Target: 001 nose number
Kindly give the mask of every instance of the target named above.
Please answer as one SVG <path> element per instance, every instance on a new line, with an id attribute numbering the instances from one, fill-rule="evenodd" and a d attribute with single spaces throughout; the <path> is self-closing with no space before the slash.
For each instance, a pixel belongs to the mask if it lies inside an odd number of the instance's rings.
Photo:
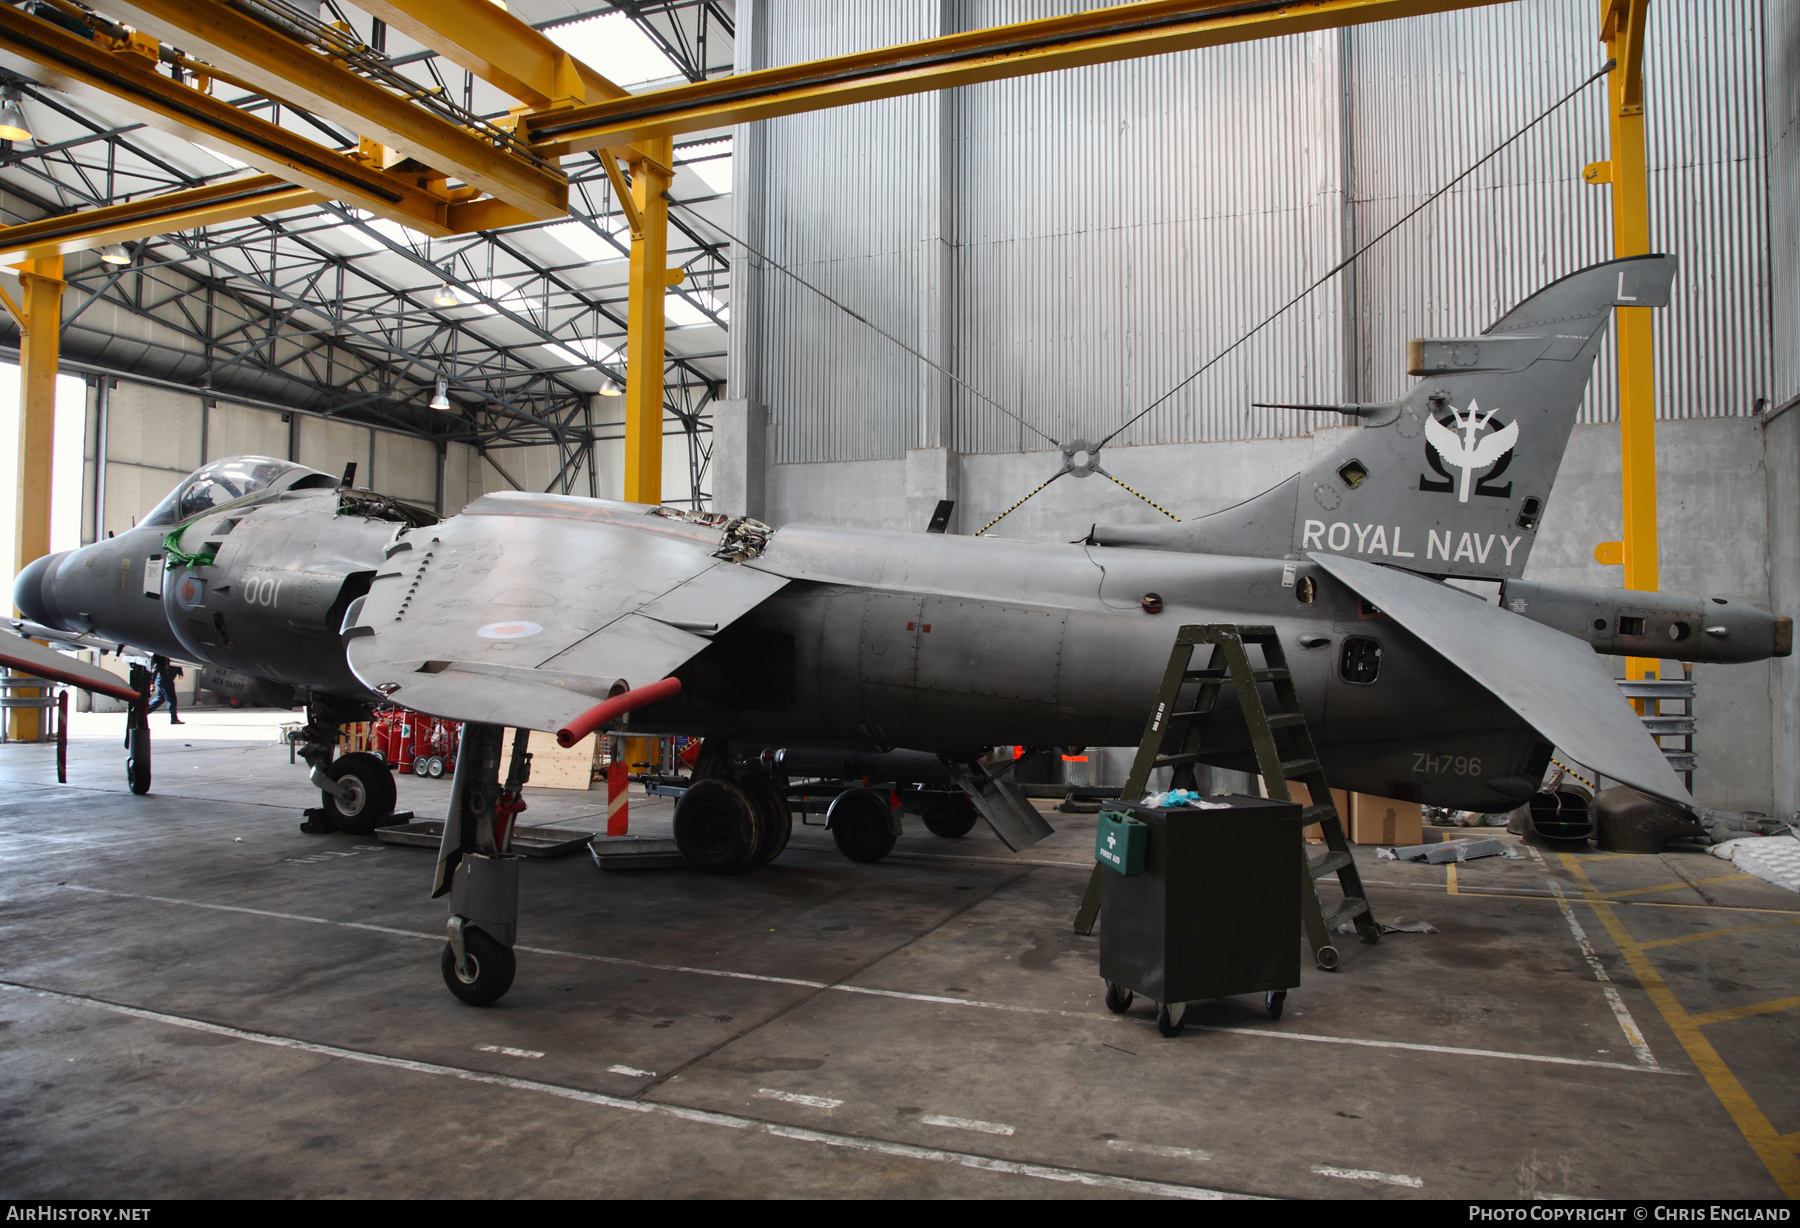
<path id="1" fill-rule="evenodd" d="M 1480 776 L 1483 770 L 1480 757 L 1443 755 L 1437 755 L 1426 752 L 1415 752 L 1415 759 L 1412 770 L 1415 774 L 1454 774 L 1460 776 Z"/>
<path id="2" fill-rule="evenodd" d="M 272 608 L 277 604 L 280 582 L 274 579 L 248 580 L 242 590 L 246 604 L 266 606 Z"/>

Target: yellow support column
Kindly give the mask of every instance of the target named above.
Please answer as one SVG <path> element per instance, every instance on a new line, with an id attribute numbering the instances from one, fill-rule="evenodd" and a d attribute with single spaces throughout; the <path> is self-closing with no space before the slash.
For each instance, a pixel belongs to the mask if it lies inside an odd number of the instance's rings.
<path id="1" fill-rule="evenodd" d="M 21 382 L 14 557 L 14 572 L 50 552 L 52 457 L 55 405 L 55 380 L 58 369 L 63 261 L 58 256 L 29 262 L 20 269 L 21 302 L 6 301 L 18 320 L 21 332 Z M 35 741 L 42 731 L 38 710 L 14 709 L 11 715 L 11 737 Z M 36 691 L 17 691 L 19 697 L 36 696 Z"/>
<path id="2" fill-rule="evenodd" d="M 1623 503 L 1622 557 L 1625 589 L 1653 590 L 1659 587 L 1656 473 L 1654 364 L 1651 311 L 1647 307 L 1617 307 L 1616 326 Z M 1622 258 L 1650 253 L 1642 79 L 1647 0 L 1603 0 L 1603 39 L 1614 64 L 1609 80 L 1610 169 L 1615 255 Z M 1654 677 L 1659 663 L 1653 659 L 1628 658 L 1628 678 Z"/>
<path id="3" fill-rule="evenodd" d="M 672 138 L 644 142 L 630 152 L 631 198 L 639 225 L 633 232 L 629 270 L 624 497 L 627 502 L 660 503 L 661 499 L 664 344 L 664 297 L 670 280 L 667 265 L 668 206 L 664 194 L 673 180 Z"/>

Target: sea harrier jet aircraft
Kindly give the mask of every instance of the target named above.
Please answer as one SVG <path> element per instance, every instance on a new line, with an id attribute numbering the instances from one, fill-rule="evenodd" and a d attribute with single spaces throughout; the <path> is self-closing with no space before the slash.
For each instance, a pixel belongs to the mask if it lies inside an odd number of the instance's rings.
<path id="1" fill-rule="evenodd" d="M 445 521 L 290 462 L 250 457 L 214 463 L 192 475 L 132 532 L 34 562 L 17 577 L 14 600 L 32 625 L 224 667 L 311 692 L 311 774 L 342 827 L 372 825 L 394 798 L 387 770 L 358 756 L 330 757 L 336 726 L 382 700 L 466 724 L 433 893 L 451 895 L 445 981 L 466 1002 L 494 1001 L 512 982 L 518 861 L 506 854 L 511 808 L 525 771 L 522 737 L 502 769 L 503 727 L 552 732 L 566 745 L 601 727 L 703 735 L 709 749 L 674 818 L 678 842 L 697 869 L 735 873 L 779 854 L 790 827 L 786 801 L 764 772 L 761 751 L 794 746 L 923 752 L 941 763 L 1010 846 L 1024 847 L 1051 830 L 1036 811 L 979 765 L 988 746 L 1122 745 L 1138 741 L 1177 628 L 1192 623 L 1272 624 L 1282 638 L 1328 776 L 1350 789 L 1487 812 L 1512 806 L 1538 789 L 1554 747 L 1652 796 L 1687 804 L 1686 792 L 1593 650 L 1638 651 L 1630 636 L 1562 623 L 1571 598 L 1496 606 L 1435 579 L 1522 569 L 1613 304 L 1666 302 L 1673 261 L 1656 258 L 1590 268 L 1535 295 L 1480 338 L 1415 341 L 1412 365 L 1425 379 L 1395 404 L 1354 408 L 1361 426 L 1340 457 L 1174 540 L 1122 540 L 1145 530 L 1111 531 L 1074 544 L 790 524 L 594 499 L 509 492 L 487 495 Z M 1631 593 L 1648 611 L 1641 627 L 1704 660 L 1751 660 L 1787 651 L 1788 623 L 1740 604 L 1697 606 Z M 853 788 L 832 805 L 838 843 L 880 857 L 896 834 L 885 797 Z M 1249 743 L 1221 741 L 1218 765 L 1250 767 Z"/>

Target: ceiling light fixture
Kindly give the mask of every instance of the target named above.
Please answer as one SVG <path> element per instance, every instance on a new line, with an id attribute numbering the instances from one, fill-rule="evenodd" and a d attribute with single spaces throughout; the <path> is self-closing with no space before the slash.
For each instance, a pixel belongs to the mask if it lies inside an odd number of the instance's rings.
<path id="1" fill-rule="evenodd" d="M 110 243 L 100 249 L 99 254 L 101 260 L 106 263 L 116 265 L 125 265 L 130 263 L 131 257 L 129 253 L 122 243 Z"/>
<path id="2" fill-rule="evenodd" d="M 440 307 L 452 307 L 462 305 L 462 302 L 448 276 L 448 270 L 446 270 L 446 279 L 432 300 L 434 305 Z"/>
<path id="3" fill-rule="evenodd" d="M 447 395 L 447 377 L 440 375 L 436 381 L 434 394 L 429 404 L 429 408 L 436 410 L 447 410 L 451 408 L 451 403 Z"/>
<path id="4" fill-rule="evenodd" d="M 624 389 L 616 380 L 609 376 L 604 379 L 599 391 L 601 396 L 616 397 L 623 395 Z"/>
<path id="5" fill-rule="evenodd" d="M 21 94 L 17 87 L 8 86 L 0 89 L 0 139 L 12 141 L 29 141 L 32 136 L 20 105 Z"/>

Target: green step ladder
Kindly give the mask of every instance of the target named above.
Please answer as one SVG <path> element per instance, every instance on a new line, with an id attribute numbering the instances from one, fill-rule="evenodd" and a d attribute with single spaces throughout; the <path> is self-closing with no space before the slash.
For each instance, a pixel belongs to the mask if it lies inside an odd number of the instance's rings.
<path id="1" fill-rule="evenodd" d="M 1341 958 L 1330 937 L 1337 925 L 1351 919 L 1363 943 L 1377 943 L 1382 932 L 1367 899 L 1302 709 L 1281 643 L 1273 627 L 1209 624 L 1180 627 L 1153 709 L 1121 797 L 1131 801 L 1143 796 L 1154 768 L 1172 767 L 1171 788 L 1197 789 L 1195 766 L 1207 757 L 1201 745 L 1223 686 L 1233 685 L 1269 798 L 1291 802 L 1289 780 L 1304 783 L 1313 801 L 1302 812 L 1303 826 L 1318 825 L 1324 836 L 1326 852 L 1315 860 L 1302 849 L 1302 867 L 1307 888 L 1302 894 L 1303 924 L 1318 967 L 1334 971 Z M 1103 868 L 1096 862 L 1075 920 L 1075 932 L 1090 935 L 1099 913 Z M 1318 880 L 1335 872 L 1344 900 L 1327 914 L 1317 893 Z M 1191 669 L 1194 650 L 1201 645 L 1212 647 L 1204 669 Z M 1178 708 L 1183 690 L 1198 683 L 1190 709 Z M 1247 646 L 1261 649 L 1263 668 L 1252 667 Z M 1265 705 L 1260 688 L 1265 683 L 1274 690 L 1275 705 Z M 1161 753 L 1171 737 L 1177 737 L 1175 754 Z"/>

